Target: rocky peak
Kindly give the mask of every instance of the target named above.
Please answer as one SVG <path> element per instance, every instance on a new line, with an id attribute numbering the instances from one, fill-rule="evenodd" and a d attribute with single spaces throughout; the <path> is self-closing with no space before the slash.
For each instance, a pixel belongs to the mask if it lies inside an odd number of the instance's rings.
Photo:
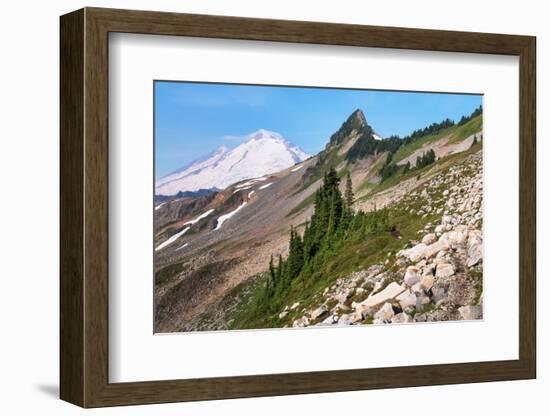
<path id="1" fill-rule="evenodd" d="M 360 109 L 356 109 L 348 118 L 346 122 L 347 123 L 351 123 L 355 125 L 362 126 L 366 125 L 367 124 L 365 116 L 362 110 Z"/>
<path id="2" fill-rule="evenodd" d="M 329 145 L 339 145 L 349 137 L 355 132 L 361 135 L 368 134 L 366 135 L 371 136 L 372 130 L 368 124 L 365 117 L 364 113 L 360 108 L 354 111 L 342 125 L 337 132 L 332 135 L 330 139 Z"/>

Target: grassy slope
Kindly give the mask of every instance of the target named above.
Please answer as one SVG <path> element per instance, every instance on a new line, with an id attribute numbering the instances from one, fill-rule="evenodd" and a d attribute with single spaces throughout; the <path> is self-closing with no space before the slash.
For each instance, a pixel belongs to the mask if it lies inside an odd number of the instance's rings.
<path id="1" fill-rule="evenodd" d="M 427 173 L 431 175 L 438 172 L 466 156 L 477 151 L 481 148 L 481 144 L 477 144 L 464 152 L 449 155 L 437 160 L 434 164 L 418 169 L 413 169 L 406 173 L 399 172 L 373 187 L 369 193 L 361 197 L 360 200 L 365 200 L 377 193 L 388 189 L 405 180 L 415 177 L 424 177 Z"/>
<path id="2" fill-rule="evenodd" d="M 380 170 L 383 166 L 387 158 L 388 152 L 385 152 L 370 166 L 369 171 L 366 177 L 357 189 L 358 192 L 369 189 L 375 186 L 375 182 L 372 181 L 377 175 Z"/>
<path id="3" fill-rule="evenodd" d="M 407 157 L 423 146 L 428 143 L 434 142 L 445 137 L 449 137 L 449 144 L 455 143 L 465 139 L 471 135 L 477 132 L 481 129 L 482 121 L 482 115 L 481 115 L 475 117 L 463 125 L 460 126 L 456 125 L 443 130 L 434 135 L 425 136 L 407 145 L 400 148 L 395 154 L 393 160 L 398 162 Z"/>
<path id="4" fill-rule="evenodd" d="M 452 134 L 447 144 L 457 143 L 478 132 L 482 129 L 482 115 L 480 115 L 475 117 L 471 120 L 461 126 L 457 126 L 455 131 Z"/>
<path id="5" fill-rule="evenodd" d="M 434 142 L 443 138 L 451 134 L 453 130 L 456 126 L 453 126 L 446 129 L 440 131 L 439 133 L 422 137 L 419 139 L 399 148 L 395 154 L 393 158 L 393 162 L 398 162 L 406 158 L 426 144 Z"/>

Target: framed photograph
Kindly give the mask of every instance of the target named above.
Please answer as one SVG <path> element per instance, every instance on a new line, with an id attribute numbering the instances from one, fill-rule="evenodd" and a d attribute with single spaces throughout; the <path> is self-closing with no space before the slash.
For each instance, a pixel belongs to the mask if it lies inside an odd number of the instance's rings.
<path id="1" fill-rule="evenodd" d="M 61 16 L 61 352 L 61 399 L 85 407 L 93 407 L 536 378 L 535 203 L 535 37 L 89 8 Z"/>

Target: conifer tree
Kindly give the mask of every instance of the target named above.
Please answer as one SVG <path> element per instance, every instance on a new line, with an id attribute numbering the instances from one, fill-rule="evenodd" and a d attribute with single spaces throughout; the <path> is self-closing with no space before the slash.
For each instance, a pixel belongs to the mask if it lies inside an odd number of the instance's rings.
<path id="1" fill-rule="evenodd" d="M 329 190 L 336 189 L 339 183 L 339 178 L 338 178 L 336 170 L 332 167 L 325 173 L 324 187 Z"/>
<path id="2" fill-rule="evenodd" d="M 281 281 L 282 283 L 283 273 L 283 267 L 284 263 L 283 262 L 282 255 L 279 255 L 278 264 L 277 268 L 276 266 L 275 280 L 277 283 L 277 285 L 280 285 Z"/>
<path id="3" fill-rule="evenodd" d="M 353 215 L 351 211 L 348 207 L 346 203 L 344 203 L 344 204 L 341 215 L 340 221 L 339 230 L 343 232 L 347 231 L 349 229 L 350 223 L 352 216 Z"/>
<path id="4" fill-rule="evenodd" d="M 352 212 L 352 208 L 354 199 L 354 196 L 352 186 L 351 176 L 349 172 L 349 170 L 346 177 L 345 199 L 346 205 L 346 207 L 348 211 L 348 216 L 350 216 Z"/>
<path id="5" fill-rule="evenodd" d="M 275 267 L 273 261 L 273 255 L 270 256 L 269 269 L 270 283 L 273 288 L 276 284 L 276 272 Z"/>
<path id="6" fill-rule="evenodd" d="M 291 226 L 291 233 L 289 249 L 289 255 L 287 260 L 288 268 L 288 280 L 290 281 L 298 276 L 303 266 L 304 260 L 303 251 L 303 247 L 301 239 L 295 229 Z"/>

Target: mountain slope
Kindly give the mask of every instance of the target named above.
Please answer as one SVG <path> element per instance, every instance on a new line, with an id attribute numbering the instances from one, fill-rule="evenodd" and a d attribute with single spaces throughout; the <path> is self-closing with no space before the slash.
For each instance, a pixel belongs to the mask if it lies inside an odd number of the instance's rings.
<path id="1" fill-rule="evenodd" d="M 439 171 L 458 164 L 470 153 L 480 154 L 481 140 L 468 146 L 467 152 L 457 149 L 429 165 L 419 168 L 412 167 L 405 174 L 400 165 L 396 174 L 386 179 L 380 178 L 380 171 L 387 161 L 395 165 L 400 160 L 395 156 L 401 147 L 405 151 L 420 144 L 437 145 L 444 139 L 453 145 L 467 141 L 462 134 L 425 141 L 426 132 L 401 143 L 395 138 L 378 140 L 360 110 L 355 112 L 330 139 L 322 152 L 300 163 L 258 178 L 241 180 L 207 197 L 170 200 L 155 211 L 155 222 L 162 221 L 165 226 L 156 228 L 155 247 L 161 247 L 155 254 L 156 284 L 155 293 L 156 301 L 155 330 L 161 332 L 252 327 L 268 323 L 277 326 L 290 325 L 305 312 L 301 307 L 282 321 L 278 316 L 281 311 L 264 316 L 251 310 L 257 289 L 262 289 L 270 258 L 287 257 L 289 244 L 289 231 L 292 225 L 298 234 L 302 234 L 314 211 L 315 194 L 321 185 L 324 173 L 332 167 L 341 179 L 350 172 L 355 195 L 354 210 L 373 211 L 389 205 L 391 224 L 397 227 L 404 240 L 400 240 L 384 228 L 371 237 L 359 236 L 356 242 L 327 257 L 328 262 L 318 264 L 319 277 L 311 287 L 296 286 L 297 291 L 289 294 L 285 300 L 287 306 L 298 302 L 313 309 L 328 284 L 380 261 L 380 243 L 385 242 L 394 252 L 413 239 L 419 227 L 443 214 L 434 212 L 432 216 L 420 216 L 401 209 L 395 212 L 391 206 L 396 206 Z M 172 244 L 163 244 L 180 233 Z M 350 158 L 350 151 L 355 147 L 356 156 Z M 465 123 L 461 128 L 470 132 L 471 128 Z"/>
<path id="2" fill-rule="evenodd" d="M 297 146 L 293 145 L 277 133 L 261 129 L 249 135 L 246 141 L 232 150 L 222 147 L 205 159 L 192 163 L 189 167 L 173 173 L 158 180 L 156 184 L 156 195 L 173 195 L 183 191 L 196 191 L 202 189 L 224 189 L 230 185 L 243 180 L 259 177 L 283 170 L 310 157 Z"/>
<path id="3" fill-rule="evenodd" d="M 181 168 L 165 176 L 157 181 L 157 185 L 158 184 L 169 182 L 171 177 L 182 175 L 187 175 L 200 170 L 201 169 L 214 164 L 221 159 L 224 155 L 230 151 L 229 147 L 222 145 L 209 154 L 206 155 L 195 160 Z"/>

